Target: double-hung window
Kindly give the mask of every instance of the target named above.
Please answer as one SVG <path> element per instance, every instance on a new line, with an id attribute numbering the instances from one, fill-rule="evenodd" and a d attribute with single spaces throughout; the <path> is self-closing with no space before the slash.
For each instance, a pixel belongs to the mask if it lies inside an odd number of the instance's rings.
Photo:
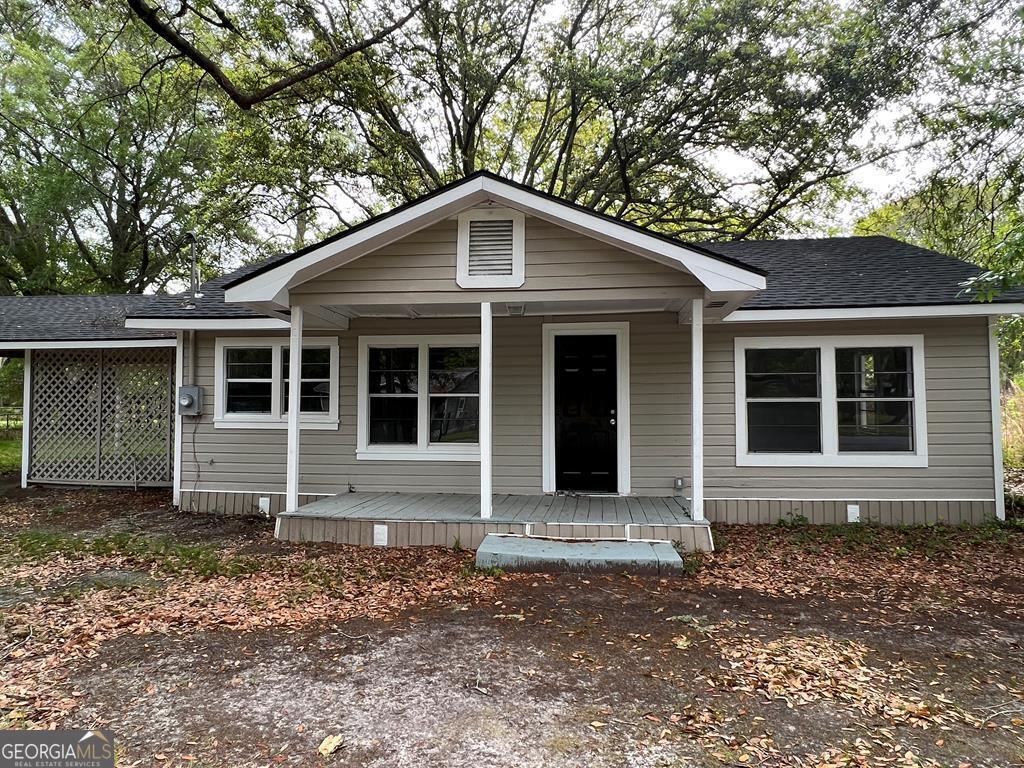
<path id="1" fill-rule="evenodd" d="M 913 348 L 904 346 L 886 347 L 848 347 L 835 349 L 838 423 L 838 452 L 913 452 L 915 448 L 914 419 L 914 385 Z"/>
<path id="2" fill-rule="evenodd" d="M 301 360 L 300 399 L 300 414 L 329 414 L 331 410 L 331 398 L 334 391 L 331 360 L 332 352 L 331 348 L 303 344 Z M 283 347 L 281 352 L 282 370 L 282 413 L 288 413 L 290 377 L 290 347 Z"/>
<path id="3" fill-rule="evenodd" d="M 927 466 L 927 443 L 923 337 L 917 336 L 869 336 L 736 338 L 736 458 L 738 466 Z"/>
<path id="4" fill-rule="evenodd" d="M 784 348 L 780 349 L 749 349 L 745 350 L 746 410 L 748 429 L 748 450 L 755 452 L 778 453 L 813 453 L 821 451 L 821 389 L 820 350 L 816 348 Z"/>
<path id="5" fill-rule="evenodd" d="M 271 338 L 218 338 L 215 347 L 215 426 L 226 428 L 287 428 L 290 359 L 287 339 Z M 338 345 L 336 337 L 309 338 L 303 344 L 300 387 L 300 418 L 303 428 L 331 429 L 338 427 Z"/>
<path id="6" fill-rule="evenodd" d="M 359 407 L 357 435 L 357 457 L 361 459 L 425 459 L 474 461 L 479 459 L 479 340 L 478 336 L 459 336 L 361 337 L 359 359 Z"/>

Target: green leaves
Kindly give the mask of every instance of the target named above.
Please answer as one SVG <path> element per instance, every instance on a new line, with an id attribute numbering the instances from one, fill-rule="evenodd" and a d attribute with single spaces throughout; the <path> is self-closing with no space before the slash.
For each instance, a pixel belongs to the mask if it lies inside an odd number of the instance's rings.
<path id="1" fill-rule="evenodd" d="M 1006 24 L 1021 25 L 1002 0 L 900 0 L 894 3 L 828 0 L 577 0 L 555 5 L 537 0 L 429 0 L 407 25 L 368 48 L 244 111 L 218 85 L 116 1 L 58 5 L 20 0 L 0 22 L 0 291 L 137 291 L 173 285 L 185 264 L 170 246 L 186 228 L 198 230 L 211 266 L 295 248 L 483 167 L 600 211 L 691 240 L 760 237 L 831 227 L 833 213 L 856 196 L 851 171 L 923 146 L 943 149 L 946 195 L 959 179 L 999 179 L 998 199 L 1019 199 L 1021 86 L 1020 36 L 998 34 Z M 239 3 L 189 2 L 172 19 L 170 6 L 150 0 L 162 19 L 209 57 L 241 89 L 253 93 L 336 52 L 409 9 L 339 0 Z"/>

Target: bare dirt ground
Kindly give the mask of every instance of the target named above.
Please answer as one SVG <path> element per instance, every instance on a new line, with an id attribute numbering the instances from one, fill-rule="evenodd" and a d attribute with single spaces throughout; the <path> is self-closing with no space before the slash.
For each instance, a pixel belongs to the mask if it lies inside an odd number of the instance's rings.
<path id="1" fill-rule="evenodd" d="M 834 530 L 795 526 L 715 528 L 717 554 L 691 564 L 691 574 L 673 579 L 612 575 L 490 575 L 473 572 L 470 555 L 442 550 L 385 550 L 293 545 L 274 541 L 268 522 L 191 516 L 170 509 L 164 494 L 84 491 L 32 491 L 0 499 L 0 727 L 111 727 L 120 746 L 120 765 L 191 766 L 671 766 L 795 765 L 1004 766 L 1024 764 L 1024 528 L 892 530 L 863 526 Z M 335 750 L 325 757 L 317 749 L 330 736 Z"/>

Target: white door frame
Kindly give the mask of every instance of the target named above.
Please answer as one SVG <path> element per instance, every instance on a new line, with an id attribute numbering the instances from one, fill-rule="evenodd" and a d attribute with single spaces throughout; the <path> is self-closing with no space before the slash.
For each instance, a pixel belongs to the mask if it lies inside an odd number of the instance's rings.
<path id="1" fill-rule="evenodd" d="M 616 408 L 617 432 L 618 495 L 627 495 L 631 494 L 630 457 L 630 398 L 629 321 L 616 322 L 543 323 L 543 342 L 542 447 L 543 469 L 542 480 L 544 493 L 556 492 L 555 433 L 554 338 L 561 335 L 612 335 L 616 336 L 617 400 Z"/>

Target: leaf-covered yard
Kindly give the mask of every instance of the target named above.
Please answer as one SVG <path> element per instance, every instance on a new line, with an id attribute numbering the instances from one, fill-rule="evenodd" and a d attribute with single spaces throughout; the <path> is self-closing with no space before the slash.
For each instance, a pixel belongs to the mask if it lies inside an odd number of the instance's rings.
<path id="1" fill-rule="evenodd" d="M 117 736 L 122 765 L 501 766 L 950 765 L 1005 766 L 1024 762 L 1024 532 L 1015 526 L 897 531 L 861 526 L 832 530 L 795 526 L 716 528 L 718 551 L 680 579 L 480 574 L 472 570 L 470 554 L 439 550 L 389 550 L 287 545 L 274 541 L 267 522 L 194 517 L 174 512 L 161 494 L 81 491 L 13 492 L 0 503 L 0 606 L 1 610 L 0 727 L 109 726 Z"/>

